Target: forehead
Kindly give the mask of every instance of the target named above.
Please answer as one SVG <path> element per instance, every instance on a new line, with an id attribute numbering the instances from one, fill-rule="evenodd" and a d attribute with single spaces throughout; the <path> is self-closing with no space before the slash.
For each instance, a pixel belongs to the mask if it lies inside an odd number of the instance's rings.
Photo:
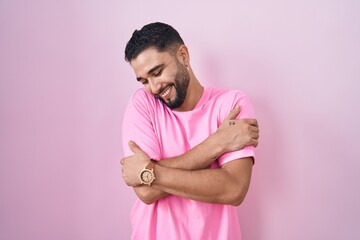
<path id="1" fill-rule="evenodd" d="M 165 65 L 171 61 L 174 57 L 168 52 L 167 51 L 163 52 L 159 52 L 157 49 L 153 48 L 148 48 L 140 53 L 137 57 L 130 62 L 131 65 L 135 72 L 137 76 L 142 76 L 147 74 L 149 70 L 156 66 L 160 64 L 165 64 Z"/>

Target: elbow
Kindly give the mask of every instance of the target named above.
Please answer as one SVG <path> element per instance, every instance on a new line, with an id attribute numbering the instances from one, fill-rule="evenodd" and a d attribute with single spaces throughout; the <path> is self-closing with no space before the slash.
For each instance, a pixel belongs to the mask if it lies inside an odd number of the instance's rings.
<path id="1" fill-rule="evenodd" d="M 155 201 L 150 200 L 146 199 L 141 199 L 141 201 L 147 205 L 150 205 L 154 203 Z"/>
<path id="2" fill-rule="evenodd" d="M 135 192 L 139 199 L 144 203 L 148 205 L 155 203 L 160 199 L 167 197 L 169 194 L 165 192 L 158 190 L 152 188 L 152 187 L 145 186 L 141 186 L 139 187 L 134 187 Z"/>
<path id="3" fill-rule="evenodd" d="M 143 192 L 138 194 L 137 194 L 140 200 L 147 205 L 149 205 L 153 204 L 156 200 L 157 199 L 153 199 L 150 194 L 148 194 Z"/>
<path id="4" fill-rule="evenodd" d="M 244 187 L 238 187 L 234 189 L 229 193 L 226 203 L 227 202 L 228 205 L 236 206 L 234 207 L 241 205 L 245 198 L 248 189 Z"/>
<path id="5" fill-rule="evenodd" d="M 230 203 L 230 205 L 237 207 L 237 206 L 241 205 L 245 197 L 246 196 L 241 196 L 234 198 Z"/>
<path id="6" fill-rule="evenodd" d="M 154 199 L 153 195 L 149 189 L 145 188 L 137 188 L 135 192 L 139 199 L 144 203 L 148 205 L 153 204 L 158 199 Z"/>

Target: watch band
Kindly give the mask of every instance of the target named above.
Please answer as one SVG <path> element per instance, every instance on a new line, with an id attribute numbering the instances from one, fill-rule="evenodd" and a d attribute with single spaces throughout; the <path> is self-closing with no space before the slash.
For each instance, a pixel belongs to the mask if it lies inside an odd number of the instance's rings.
<path id="1" fill-rule="evenodd" d="M 155 166 L 155 162 L 154 164 L 151 160 L 145 168 L 150 170 L 154 169 Z"/>

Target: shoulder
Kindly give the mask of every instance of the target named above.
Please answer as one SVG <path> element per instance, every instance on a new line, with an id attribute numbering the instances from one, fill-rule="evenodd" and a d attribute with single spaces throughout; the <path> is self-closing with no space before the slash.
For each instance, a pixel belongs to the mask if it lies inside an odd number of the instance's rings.
<path id="1" fill-rule="evenodd" d="M 130 99 L 131 102 L 150 102 L 154 100 L 154 96 L 147 91 L 146 89 L 142 88 L 138 89 L 132 94 L 132 95 Z"/>
<path id="2" fill-rule="evenodd" d="M 149 91 L 144 88 L 140 88 L 133 93 L 128 103 L 127 107 L 128 111 L 126 112 L 132 112 L 138 114 L 140 114 L 146 116 L 151 117 L 151 119 L 157 118 L 160 114 L 161 115 L 167 114 L 172 111 L 164 105 L 160 100 L 154 97 Z"/>
<path id="3" fill-rule="evenodd" d="M 132 95 L 127 106 L 132 107 L 144 109 L 155 109 L 158 104 L 159 100 L 155 99 L 155 97 L 145 89 L 143 88 L 139 88 L 141 89 L 137 89 Z"/>
<path id="4" fill-rule="evenodd" d="M 234 90 L 215 88 L 211 88 L 212 93 L 210 98 L 210 102 L 211 102 L 213 106 L 219 110 L 220 116 L 225 117 L 226 117 L 229 112 L 239 104 L 241 108 L 241 112 L 239 116 L 244 117 L 253 117 L 254 113 L 250 98 L 243 91 L 239 90 Z"/>
<path id="5" fill-rule="evenodd" d="M 147 116 L 152 116 L 156 107 L 156 100 L 153 95 L 152 95 L 146 90 L 147 89 L 141 88 L 137 90 L 131 95 L 126 108 L 125 115 L 133 118 L 140 115 Z"/>
<path id="6" fill-rule="evenodd" d="M 242 102 L 243 101 L 249 101 L 249 98 L 243 91 L 239 90 L 235 90 L 225 89 L 210 87 L 211 95 L 210 99 L 215 102 L 221 104 L 225 104 L 227 105 L 232 103 L 237 104 Z"/>

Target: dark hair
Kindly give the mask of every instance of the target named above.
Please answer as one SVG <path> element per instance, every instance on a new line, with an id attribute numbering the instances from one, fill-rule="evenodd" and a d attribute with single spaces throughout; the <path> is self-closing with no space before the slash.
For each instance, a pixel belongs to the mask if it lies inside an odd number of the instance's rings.
<path id="1" fill-rule="evenodd" d="M 143 51 L 151 47 L 153 47 L 161 52 L 168 51 L 173 54 L 174 47 L 180 45 L 184 43 L 178 32 L 171 26 L 165 23 L 155 22 L 143 26 L 141 30 L 135 30 L 132 35 L 126 46 L 125 51 L 125 60 L 129 62 L 135 58 Z"/>

